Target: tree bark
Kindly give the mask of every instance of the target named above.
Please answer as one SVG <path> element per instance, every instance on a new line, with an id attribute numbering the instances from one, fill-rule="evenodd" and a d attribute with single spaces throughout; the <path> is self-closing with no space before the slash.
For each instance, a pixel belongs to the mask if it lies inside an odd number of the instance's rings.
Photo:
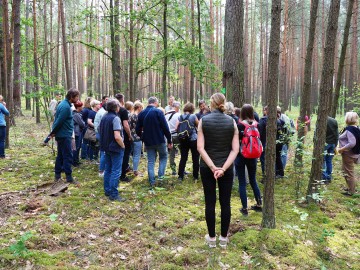
<path id="1" fill-rule="evenodd" d="M 321 178 L 321 169 L 323 161 L 323 154 L 325 142 L 327 118 L 330 110 L 330 98 L 332 94 L 333 84 L 333 80 L 335 49 L 336 36 L 338 25 L 338 21 L 340 6 L 340 0 L 332 0 L 329 12 L 328 23 L 326 34 L 326 44 L 324 48 L 323 68 L 320 89 L 320 98 L 317 121 L 316 124 L 316 136 L 314 136 L 314 140 L 313 157 L 310 177 L 307 192 L 307 201 L 312 201 L 312 194 L 319 192 L 318 191 L 318 182 Z"/>
<path id="2" fill-rule="evenodd" d="M 223 87 L 226 89 L 227 99 L 232 100 L 235 106 L 240 107 L 244 104 L 245 100 L 244 89 L 244 76 L 243 33 L 244 10 L 243 9 L 243 0 L 226 0 L 225 17 L 224 47 L 223 81 Z"/>
<path id="3" fill-rule="evenodd" d="M 64 12 L 64 7 L 63 0 L 59 0 L 59 10 L 61 22 L 62 30 L 62 35 L 63 51 L 65 67 L 66 79 L 66 89 L 71 89 L 69 88 L 73 87 L 72 76 L 70 70 L 69 57 L 68 52 L 68 48 L 66 34 L 66 24 Z"/>
<path id="4" fill-rule="evenodd" d="M 318 8 L 319 0 L 312 0 L 310 14 L 310 19 L 309 36 L 306 55 L 305 62 L 304 75 L 304 82 L 301 93 L 300 113 L 298 125 L 298 139 L 295 158 L 294 165 L 300 167 L 302 166 L 303 162 L 303 148 L 305 133 L 305 117 L 306 115 L 310 116 L 309 106 L 311 97 L 311 87 L 312 59 L 314 46 L 316 27 L 316 23 Z"/>
<path id="5" fill-rule="evenodd" d="M 163 63 L 162 86 L 162 90 L 161 103 L 164 108 L 166 106 L 167 94 L 167 80 L 168 60 L 168 51 L 167 53 L 168 45 L 168 39 L 167 20 L 167 16 L 168 0 L 163 0 L 163 50 L 164 54 Z"/>
<path id="6" fill-rule="evenodd" d="M 348 3 L 347 15 L 346 20 L 344 31 L 343 39 L 340 57 L 337 75 L 336 82 L 334 97 L 332 104 L 331 115 L 334 119 L 336 116 L 336 112 L 338 107 L 340 92 L 340 88 L 342 83 L 343 73 L 344 66 L 349 34 L 350 27 L 352 14 L 353 12 L 354 0 L 349 0 Z M 355 57 L 358 55 L 354 55 L 351 57 Z"/>
<path id="7" fill-rule="evenodd" d="M 28 68 L 25 71 L 25 95 L 26 93 L 25 102 L 26 103 L 25 108 L 27 110 L 31 110 L 31 99 L 29 96 L 31 92 L 30 82 L 28 79 L 29 75 L 30 77 L 30 72 Z M 26 0 L 25 8 L 26 12 L 25 11 L 26 20 L 28 20 L 29 16 L 30 4 L 30 0 Z M 27 41 L 30 39 L 29 28 L 29 27 L 26 23 L 25 28 L 25 38 Z M 29 48 L 28 42 L 26 42 L 25 49 L 26 52 L 28 52 Z M 25 54 L 25 62 L 27 63 L 29 62 L 28 55 L 29 54 Z"/>
<path id="8" fill-rule="evenodd" d="M 34 78 L 35 76 L 34 83 L 35 100 L 36 112 L 36 123 L 40 123 L 40 115 L 39 96 L 39 72 L 38 65 L 37 46 L 37 27 L 36 22 L 37 24 L 36 17 L 36 1 L 33 1 L 33 42 L 34 48 L 33 48 L 34 68 Z"/>
<path id="9" fill-rule="evenodd" d="M 110 0 L 110 22 L 111 42 L 111 46 L 112 56 L 111 60 L 112 64 L 113 90 L 115 94 L 119 92 L 121 89 L 120 65 L 120 40 L 119 17 L 119 0 Z"/>
<path id="10" fill-rule="evenodd" d="M 268 117 L 266 137 L 266 152 L 265 162 L 266 178 L 264 190 L 264 203 L 262 225 L 263 228 L 275 228 L 276 226 L 275 216 L 274 197 L 275 168 L 276 148 L 276 133 L 277 127 L 276 123 L 277 117 L 278 83 L 279 67 L 280 28 L 281 16 L 281 0 L 272 0 L 271 18 L 272 16 L 269 50 L 268 75 L 268 93 L 269 97 L 268 104 L 269 112 Z"/>
<path id="11" fill-rule="evenodd" d="M 14 17 L 13 16 L 14 34 L 14 43 L 13 74 L 13 88 L 14 116 L 18 116 L 22 115 L 21 110 L 21 92 L 20 82 L 21 78 L 20 73 L 21 58 L 20 60 L 21 39 L 20 41 L 21 35 L 20 15 L 21 9 L 20 10 L 21 0 L 13 0 L 13 5 L 12 5 Z"/>

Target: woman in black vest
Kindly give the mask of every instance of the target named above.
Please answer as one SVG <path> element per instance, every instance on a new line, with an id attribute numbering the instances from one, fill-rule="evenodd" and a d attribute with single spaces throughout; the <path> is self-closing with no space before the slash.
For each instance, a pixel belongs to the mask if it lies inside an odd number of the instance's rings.
<path id="1" fill-rule="evenodd" d="M 200 166 L 200 172 L 204 190 L 205 200 L 205 214 L 208 231 L 208 235 L 204 236 L 209 247 L 216 247 L 215 228 L 216 181 L 218 182 L 219 194 L 219 199 L 221 207 L 221 234 L 219 238 L 219 245 L 225 249 L 229 240 L 227 236 L 230 223 L 231 215 L 230 200 L 233 181 L 233 163 L 239 151 L 239 141 L 238 130 L 235 121 L 229 116 L 224 114 L 225 108 L 224 104 L 226 102 L 224 94 L 217 93 L 211 96 L 211 114 L 206 115 L 200 120 L 198 128 L 198 135 L 197 148 L 201 157 Z"/>
<path id="2" fill-rule="evenodd" d="M 344 194 L 345 195 L 352 196 L 355 192 L 356 184 L 356 180 L 355 175 L 354 166 L 357 162 L 359 158 L 360 150 L 360 130 L 358 126 L 359 120 L 359 115 L 355 112 L 347 112 L 345 117 L 345 121 L 347 125 L 342 133 L 339 137 L 339 146 L 338 151 L 342 156 L 342 166 L 343 174 L 345 178 L 348 188 Z"/>

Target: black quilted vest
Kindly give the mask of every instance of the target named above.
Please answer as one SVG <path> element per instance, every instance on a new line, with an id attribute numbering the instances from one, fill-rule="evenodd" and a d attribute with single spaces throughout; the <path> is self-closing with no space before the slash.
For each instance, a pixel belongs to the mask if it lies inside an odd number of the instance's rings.
<path id="1" fill-rule="evenodd" d="M 360 154 L 360 131 L 359 127 L 352 126 L 348 126 L 343 130 L 348 130 L 350 132 L 355 136 L 356 140 L 356 145 L 350 150 L 355 154 Z"/>
<path id="2" fill-rule="evenodd" d="M 231 151 L 232 147 L 232 141 L 234 134 L 234 120 L 229 116 L 223 113 L 218 110 L 215 110 L 209 114 L 202 117 L 202 128 L 204 136 L 205 142 L 205 149 L 207 153 L 211 159 L 217 167 L 222 167 L 226 161 Z M 201 167 L 207 167 L 206 163 L 201 159 L 200 164 Z"/>

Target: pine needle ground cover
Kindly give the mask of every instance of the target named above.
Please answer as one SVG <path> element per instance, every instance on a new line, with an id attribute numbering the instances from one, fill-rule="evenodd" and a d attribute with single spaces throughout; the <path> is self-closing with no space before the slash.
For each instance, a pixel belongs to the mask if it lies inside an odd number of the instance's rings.
<path id="1" fill-rule="evenodd" d="M 56 197 L 50 196 L 42 188 L 52 184 L 55 157 L 51 148 L 39 146 L 49 130 L 45 124 L 35 125 L 34 119 L 27 115 L 17 119 L 17 126 L 11 129 L 11 148 L 7 150 L 8 159 L 0 160 L 0 269 L 7 269 L 286 269 L 360 269 L 360 196 L 348 197 L 340 194 L 345 183 L 340 171 L 341 159 L 338 155 L 334 159 L 334 181 L 328 186 L 322 185 L 317 204 L 305 205 L 303 201 L 310 169 L 312 148 L 311 137 L 306 138 L 305 153 L 305 165 L 303 171 L 295 171 L 292 166 L 294 145 L 291 145 L 290 158 L 284 179 L 277 180 L 275 194 L 277 228 L 273 230 L 260 229 L 262 214 L 250 210 L 249 217 L 243 217 L 239 211 L 241 207 L 238 191 L 238 180 L 234 184 L 232 199 L 231 242 L 225 251 L 219 248 L 209 249 L 204 242 L 204 236 L 207 232 L 204 214 L 204 199 L 201 182 L 195 182 L 190 175 L 181 183 L 172 175 L 168 165 L 166 185 L 149 192 L 146 174 L 146 159 L 142 157 L 140 171 L 145 173 L 144 177 L 137 177 L 130 183 L 120 184 L 120 193 L 128 200 L 124 203 L 111 202 L 104 196 L 102 179 L 98 177 L 97 165 L 87 161 L 74 171 L 74 176 L 81 183 L 80 187 L 69 186 L 68 190 Z M 248 187 L 249 205 L 255 204 L 251 188 Z M 220 209 L 217 203 L 217 231 L 220 230 Z M 258 166 L 258 180 L 262 191 L 261 170 Z M 187 165 L 187 171 L 192 171 L 190 159 Z"/>

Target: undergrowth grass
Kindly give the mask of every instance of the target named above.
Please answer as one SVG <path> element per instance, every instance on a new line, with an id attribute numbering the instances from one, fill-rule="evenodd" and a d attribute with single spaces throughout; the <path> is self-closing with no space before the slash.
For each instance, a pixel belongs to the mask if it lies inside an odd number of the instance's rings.
<path id="1" fill-rule="evenodd" d="M 68 191 L 56 198 L 35 192 L 35 187 L 53 181 L 54 157 L 52 148 L 39 146 L 48 132 L 45 124 L 35 125 L 35 120 L 25 111 L 25 116 L 17 119 L 17 126 L 10 129 L 11 148 L 7 150 L 8 159 L 0 160 L 0 206 L 0 269 L 17 269 L 32 266 L 38 269 L 360 269 L 360 199 L 346 197 L 341 194 L 341 188 L 346 184 L 340 173 L 341 161 L 337 155 L 334 160 L 334 180 L 330 185 L 321 187 L 322 202 L 317 205 L 306 205 L 301 202 L 301 197 L 305 194 L 311 162 L 311 137 L 306 138 L 303 172 L 295 172 L 293 168 L 294 144 L 291 149 L 285 178 L 276 181 L 275 192 L 276 216 L 277 228 L 273 230 L 260 229 L 262 214 L 250 211 L 248 218 L 239 213 L 241 206 L 237 190 L 238 180 L 234 182 L 232 198 L 231 242 L 226 250 L 207 248 L 204 242 L 206 227 L 204 212 L 204 199 L 201 182 L 196 182 L 188 175 L 183 182 L 178 182 L 176 177 L 170 176 L 170 167 L 167 171 L 167 185 L 162 189 L 149 192 L 146 174 L 146 159 L 142 157 L 140 169 L 146 176 L 136 178 L 130 183 L 120 185 L 120 194 L 128 200 L 124 203 L 109 202 L 104 195 L 102 181 L 98 176 L 96 165 L 88 162 L 74 169 L 74 176 L 81 184 L 80 188 L 70 186 Z M 248 187 L 249 205 L 255 204 L 254 196 Z M 220 210 L 217 204 L 217 231 L 220 231 Z M 186 170 L 192 171 L 189 159 Z M 262 177 L 259 166 L 258 181 Z M 264 186 L 259 182 L 262 191 Z"/>

